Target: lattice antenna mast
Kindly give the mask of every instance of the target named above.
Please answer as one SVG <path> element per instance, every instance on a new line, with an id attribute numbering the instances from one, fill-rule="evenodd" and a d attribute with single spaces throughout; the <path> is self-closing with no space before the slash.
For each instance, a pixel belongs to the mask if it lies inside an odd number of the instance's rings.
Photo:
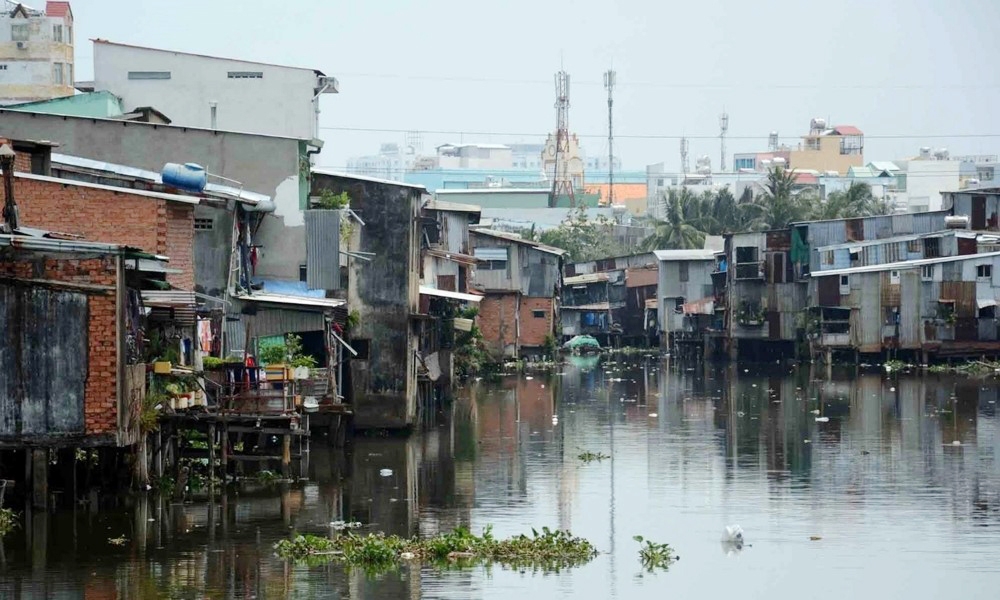
<path id="1" fill-rule="evenodd" d="M 680 148 L 681 168 L 682 174 L 686 175 L 689 171 L 689 162 L 688 158 L 689 150 L 689 143 L 687 137 L 682 137 L 680 140 Z"/>
<path id="2" fill-rule="evenodd" d="M 609 162 L 608 166 L 609 174 L 609 195 L 608 206 L 614 205 L 614 164 L 613 141 L 613 92 L 616 82 L 616 71 L 609 69 L 604 75 L 604 85 L 608 92 L 608 156 Z"/>
<path id="3" fill-rule="evenodd" d="M 720 172 L 726 172 L 726 159 L 727 155 L 726 142 L 726 137 L 729 126 L 729 115 L 724 111 L 720 116 L 720 137 L 721 149 Z"/>
<path id="4" fill-rule="evenodd" d="M 570 75 L 561 69 L 555 76 L 556 101 L 554 106 L 557 110 L 557 124 L 556 133 L 552 199 L 554 203 L 559 195 L 565 195 L 569 197 L 570 207 L 575 208 L 576 204 L 574 188 L 572 180 L 568 173 L 568 162 L 565 155 L 569 152 L 568 116 L 570 103 Z"/>

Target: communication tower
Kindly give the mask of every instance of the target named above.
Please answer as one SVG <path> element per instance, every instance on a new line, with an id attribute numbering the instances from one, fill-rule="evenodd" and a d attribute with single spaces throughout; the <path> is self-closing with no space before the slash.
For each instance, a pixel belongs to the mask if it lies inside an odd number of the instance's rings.
<path id="1" fill-rule="evenodd" d="M 614 206 L 614 165 L 613 142 L 613 91 L 616 81 L 616 72 L 609 69 L 604 75 L 604 85 L 608 92 L 608 129 L 609 187 L 608 206 Z"/>
<path id="2" fill-rule="evenodd" d="M 720 126 L 721 157 L 720 160 L 720 172 L 725 172 L 726 168 L 726 157 L 727 153 L 726 146 L 726 137 L 729 126 L 729 119 L 728 114 L 724 111 L 720 116 L 719 122 Z"/>
<path id="3" fill-rule="evenodd" d="M 686 137 L 682 137 L 680 140 L 680 148 L 681 168 L 682 174 L 686 175 L 689 171 L 689 162 L 688 158 L 689 148 L 689 143 Z"/>
<path id="4" fill-rule="evenodd" d="M 570 103 L 570 75 L 561 69 L 555 76 L 556 101 L 554 106 L 557 110 L 557 122 L 555 146 L 555 155 L 553 175 L 552 201 L 554 204 L 559 195 L 568 195 L 570 207 L 576 208 L 575 193 L 573 183 L 567 169 L 568 163 L 565 158 L 569 151 L 568 115 Z"/>

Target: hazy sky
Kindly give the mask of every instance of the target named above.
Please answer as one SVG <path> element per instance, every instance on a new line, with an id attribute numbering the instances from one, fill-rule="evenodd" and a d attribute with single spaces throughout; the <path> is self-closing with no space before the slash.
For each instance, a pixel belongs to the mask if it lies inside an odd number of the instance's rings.
<path id="1" fill-rule="evenodd" d="M 718 117 L 724 106 L 730 117 L 729 159 L 733 152 L 765 149 L 768 131 L 777 130 L 784 142 L 793 143 L 807 130 L 810 117 L 825 117 L 833 124 L 853 124 L 865 131 L 867 159 L 893 159 L 915 154 L 918 146 L 948 147 L 953 154 L 1000 153 L 1000 0 L 699 0 L 690 2 L 579 0 L 503 0 L 492 2 L 461 0 L 296 0 L 264 2 L 255 0 L 75 0 L 77 78 L 92 78 L 92 38 L 314 68 L 340 79 L 342 94 L 323 97 L 320 126 L 326 143 L 318 163 L 341 168 L 349 156 L 375 153 L 380 142 L 402 141 L 404 130 L 471 132 L 463 136 L 425 133 L 424 151 L 446 141 L 487 142 L 539 141 L 555 124 L 553 77 L 561 62 L 572 77 L 570 128 L 581 135 L 588 154 L 607 153 L 607 106 L 601 75 L 612 63 L 618 75 L 615 103 L 616 152 L 629 170 L 664 160 L 671 169 L 679 166 L 678 135 L 690 136 L 691 158 L 708 153 L 716 167 L 719 160 Z M 386 129 L 400 132 L 346 131 L 338 128 Z"/>

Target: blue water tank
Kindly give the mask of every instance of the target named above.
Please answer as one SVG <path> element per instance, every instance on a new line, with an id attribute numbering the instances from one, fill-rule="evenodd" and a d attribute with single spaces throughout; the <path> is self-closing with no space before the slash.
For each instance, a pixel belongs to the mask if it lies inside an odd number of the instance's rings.
<path id="1" fill-rule="evenodd" d="M 184 190 L 198 192 L 203 191 L 207 184 L 207 174 L 203 166 L 193 163 L 178 164 L 176 163 L 167 163 L 163 168 L 161 175 L 163 184 L 175 187 Z"/>

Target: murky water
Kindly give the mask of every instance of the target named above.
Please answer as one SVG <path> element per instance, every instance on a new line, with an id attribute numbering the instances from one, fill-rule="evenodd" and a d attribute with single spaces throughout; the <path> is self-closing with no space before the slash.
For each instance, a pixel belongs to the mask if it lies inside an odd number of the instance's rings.
<path id="1" fill-rule="evenodd" d="M 265 486 L 180 505 L 151 498 L 124 505 L 27 515 L 25 528 L 3 540 L 0 558 L 0 598 L 513 598 L 726 598 L 996 598 L 1000 585 L 1000 420 L 995 412 L 1000 386 L 975 380 L 942 378 L 888 380 L 878 374 L 810 382 L 807 373 L 766 375 L 734 369 L 669 369 L 657 359 L 629 364 L 579 362 L 558 374 L 516 378 L 464 389 L 447 424 L 408 439 L 359 439 L 346 455 L 314 444 L 308 469 L 310 480 L 293 486 Z M 465 524 L 477 530 L 491 523 L 499 536 L 545 526 L 567 528 L 595 543 L 602 553 L 588 565 L 552 574 L 478 568 L 459 570 L 409 567 L 372 579 L 339 566 L 299 567 L 272 556 L 272 543 L 294 531 L 322 533 L 337 519 L 359 520 L 373 529 L 402 534 L 430 534 Z M 636 535 L 671 544 L 682 557 L 668 572 L 645 574 L 638 563 Z M 725 525 L 741 524 L 749 545 L 738 551 L 720 542 Z M 611 459 L 583 465 L 575 456 L 584 450 L 609 454 Z M 126 536 L 124 546 L 109 545 L 108 538 Z"/>

